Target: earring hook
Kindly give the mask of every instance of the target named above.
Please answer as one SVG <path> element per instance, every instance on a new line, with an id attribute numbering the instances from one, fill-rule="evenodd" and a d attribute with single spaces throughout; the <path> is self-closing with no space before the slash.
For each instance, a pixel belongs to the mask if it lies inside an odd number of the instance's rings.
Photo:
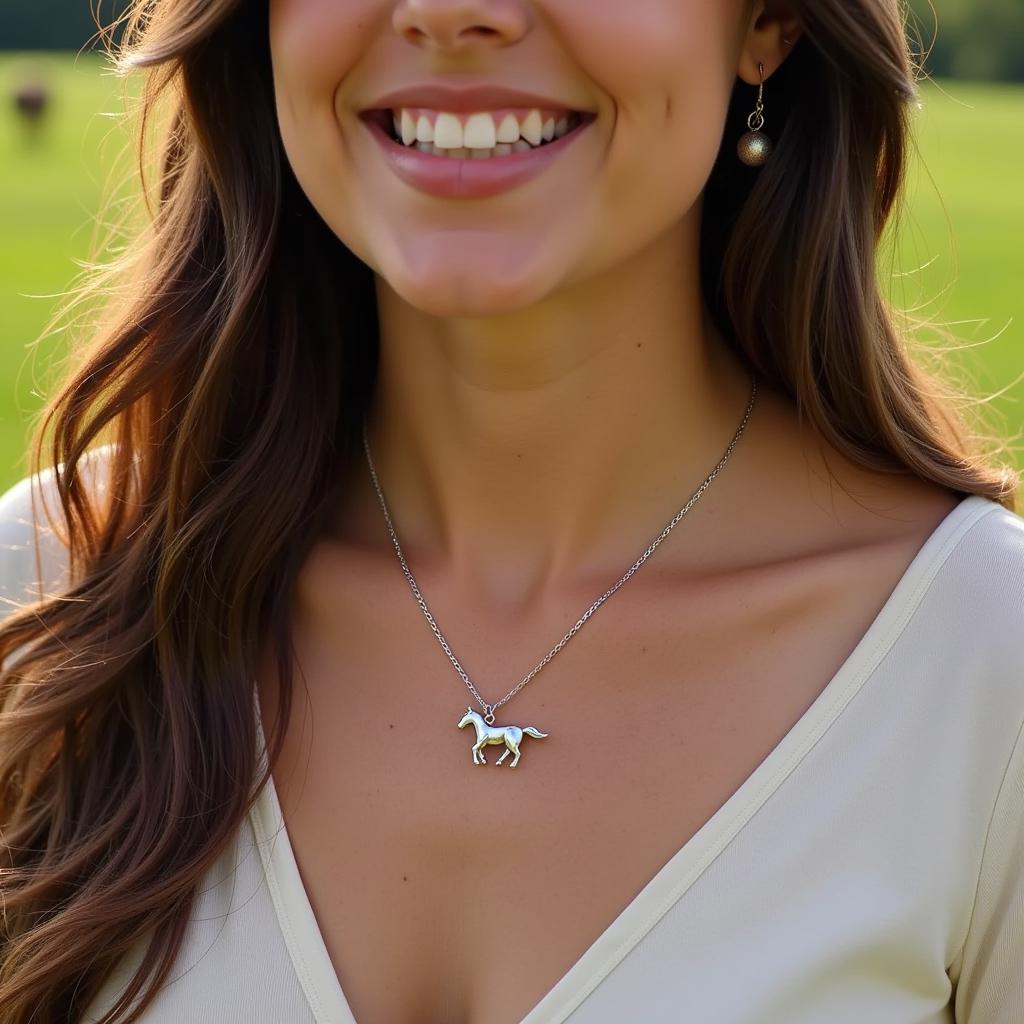
<path id="1" fill-rule="evenodd" d="M 755 106 L 755 110 L 749 115 L 747 123 L 748 127 L 752 131 L 758 131 L 764 125 L 763 110 L 763 97 L 764 79 L 763 75 L 764 67 L 762 62 L 758 62 L 759 74 L 760 80 L 758 94 Z"/>

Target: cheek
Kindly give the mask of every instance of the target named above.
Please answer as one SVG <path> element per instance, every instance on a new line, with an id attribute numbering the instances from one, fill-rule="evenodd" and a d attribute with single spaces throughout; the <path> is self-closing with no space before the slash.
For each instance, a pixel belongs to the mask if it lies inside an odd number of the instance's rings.
<path id="1" fill-rule="evenodd" d="M 596 3 L 591 0 L 552 0 L 550 7 L 564 46 L 609 99 L 611 120 L 608 156 L 609 184 L 618 191 L 636 189 L 642 178 L 645 188 L 670 187 L 683 199 L 694 200 L 708 177 L 720 144 L 726 110 L 736 78 L 739 34 L 744 0 L 632 0 L 628 3 Z"/>
<path id="2" fill-rule="evenodd" d="M 269 0 L 269 34 L 273 63 L 287 78 L 287 83 L 318 90 L 337 82 L 344 70 L 353 65 L 367 44 L 367 37 L 375 23 L 375 12 L 381 8 L 377 0 L 275 0 Z"/>
<path id="3" fill-rule="evenodd" d="M 374 41 L 386 26 L 379 23 L 384 6 L 377 0 L 269 0 L 269 34 L 274 91 L 280 135 L 287 160 L 309 201 L 340 237 L 353 241 L 359 249 L 357 218 L 350 207 L 337 201 L 339 194 L 344 194 L 349 167 L 347 147 L 336 104 L 340 91 L 347 87 Z"/>
<path id="4" fill-rule="evenodd" d="M 374 28 L 374 12 L 381 8 L 377 0 L 269 0 L 269 35 L 274 88 L 282 136 L 290 159 L 302 164 L 304 154 L 315 145 L 329 125 L 324 122 L 333 118 L 333 102 L 336 91 L 366 50 Z"/>
<path id="5" fill-rule="evenodd" d="M 682 89 L 692 90 L 703 86 L 717 92 L 731 87 L 735 79 L 744 0 L 632 0 L 628 3 L 598 3 L 593 0 L 552 0 L 547 6 L 552 23 L 565 49 L 612 98 L 623 113 L 642 113 L 650 111 L 652 94 L 659 94 L 665 99 Z"/>

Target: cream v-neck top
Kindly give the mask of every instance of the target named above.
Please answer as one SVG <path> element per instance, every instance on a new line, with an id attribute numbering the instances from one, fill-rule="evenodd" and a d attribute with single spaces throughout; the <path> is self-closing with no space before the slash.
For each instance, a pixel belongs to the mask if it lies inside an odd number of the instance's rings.
<path id="1" fill-rule="evenodd" d="M 812 705 L 726 802 L 652 877 L 524 1019 L 522 1024 L 799 1024 L 1023 1024 L 1024 1011 L 1024 520 L 985 497 L 964 498 L 924 543 L 861 640 Z M 304 888 L 272 783 L 202 885 L 175 971 L 143 1018 L 144 1024 L 357 1024 L 334 969 Z M 33 580 L 27 478 L 0 499 L 0 594 L 21 598 Z M 128 956 L 88 1011 L 89 1022 L 112 1004 L 140 950 Z M 50 546 L 43 562 L 58 580 L 61 551 Z"/>

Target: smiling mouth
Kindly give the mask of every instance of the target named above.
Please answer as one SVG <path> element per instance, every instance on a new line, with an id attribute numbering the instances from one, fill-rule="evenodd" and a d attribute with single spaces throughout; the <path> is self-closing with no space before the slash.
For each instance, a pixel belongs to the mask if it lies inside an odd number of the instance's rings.
<path id="1" fill-rule="evenodd" d="M 521 136 L 514 142 L 497 142 L 492 146 L 440 146 L 432 139 L 413 138 L 407 142 L 402 136 L 398 113 L 390 110 L 372 110 L 362 112 L 358 117 L 379 126 L 389 139 L 397 145 L 429 155 L 450 159 L 474 159 L 502 157 L 539 150 L 580 130 L 596 119 L 596 115 L 577 111 L 568 112 L 558 121 L 549 118 L 543 135 L 533 134 L 536 142 Z"/>

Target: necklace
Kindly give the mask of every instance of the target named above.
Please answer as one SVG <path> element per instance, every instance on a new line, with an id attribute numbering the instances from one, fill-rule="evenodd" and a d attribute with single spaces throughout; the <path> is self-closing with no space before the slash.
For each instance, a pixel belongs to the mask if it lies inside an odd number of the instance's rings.
<path id="1" fill-rule="evenodd" d="M 750 398 L 739 426 L 718 463 L 680 510 L 621 578 L 591 605 L 564 636 L 532 670 L 506 695 L 491 705 L 483 699 L 453 653 L 429 609 L 402 552 L 378 479 L 370 451 L 365 419 L 362 426 L 362 439 L 370 473 L 392 542 L 409 585 L 431 628 L 454 667 L 484 710 L 483 716 L 469 705 L 458 723 L 458 729 L 472 724 L 477 735 L 472 750 L 474 764 L 486 764 L 482 749 L 488 745 L 504 744 L 506 748 L 496 763 L 500 765 L 510 753 L 514 755 L 509 767 L 515 767 L 520 759 L 520 742 L 525 734 L 538 739 L 549 736 L 532 726 L 494 726 L 495 710 L 509 700 L 546 665 L 576 633 L 604 601 L 613 594 L 630 578 L 701 496 L 724 466 L 745 428 L 754 405 L 757 391 L 757 380 L 753 377 Z"/>

